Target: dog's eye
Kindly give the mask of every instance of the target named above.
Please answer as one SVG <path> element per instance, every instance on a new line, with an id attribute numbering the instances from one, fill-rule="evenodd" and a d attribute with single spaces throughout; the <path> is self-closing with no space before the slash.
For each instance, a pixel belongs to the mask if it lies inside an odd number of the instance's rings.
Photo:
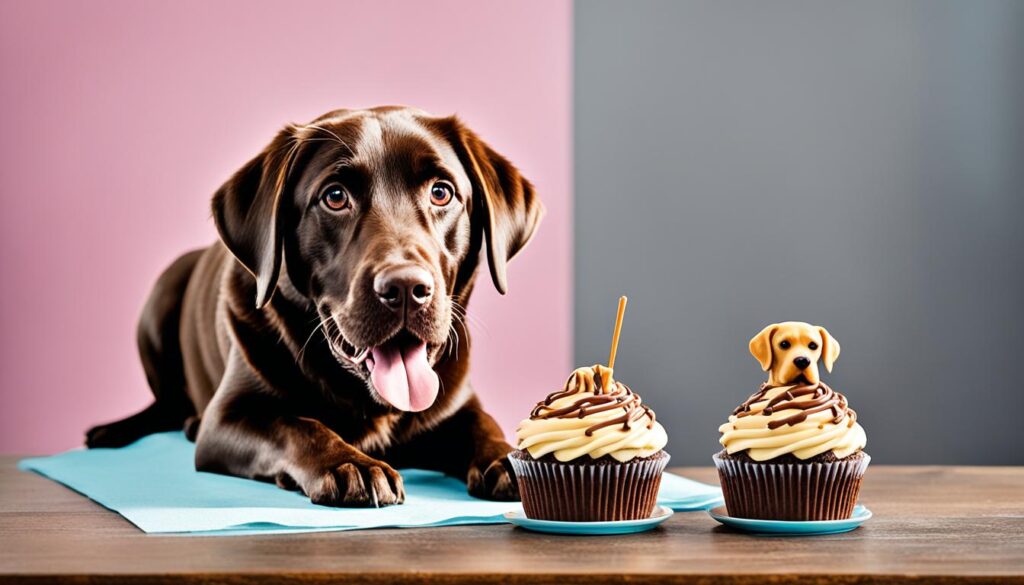
<path id="1" fill-rule="evenodd" d="M 788 349 L 792 346 L 788 340 L 784 340 L 780 342 L 779 347 L 782 349 Z"/>
<path id="2" fill-rule="evenodd" d="M 815 350 L 818 349 L 818 345 L 817 343 L 812 341 L 812 342 L 809 343 L 808 346 L 811 350 Z"/>
<path id="3" fill-rule="evenodd" d="M 337 184 L 333 184 L 325 188 L 321 196 L 321 201 L 324 206 L 333 211 L 339 211 L 347 208 L 351 205 L 348 193 L 344 188 Z"/>
<path id="4" fill-rule="evenodd" d="M 447 181 L 438 181 L 431 187 L 430 194 L 430 199 L 432 204 L 438 206 L 445 206 L 451 201 L 454 196 L 454 188 L 452 184 Z"/>

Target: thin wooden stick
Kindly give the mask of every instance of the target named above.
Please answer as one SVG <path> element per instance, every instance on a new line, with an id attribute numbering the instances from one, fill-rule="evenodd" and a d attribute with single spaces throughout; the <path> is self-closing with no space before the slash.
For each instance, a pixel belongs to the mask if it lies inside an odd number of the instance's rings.
<path id="1" fill-rule="evenodd" d="M 617 314 L 608 364 L 609 369 L 613 369 L 616 357 L 617 350 L 625 308 L 628 300 L 626 296 L 623 296 L 619 298 Z"/>

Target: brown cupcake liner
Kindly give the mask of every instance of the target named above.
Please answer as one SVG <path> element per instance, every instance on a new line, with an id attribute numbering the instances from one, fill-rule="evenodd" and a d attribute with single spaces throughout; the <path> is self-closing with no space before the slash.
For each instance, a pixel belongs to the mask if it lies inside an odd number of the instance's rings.
<path id="1" fill-rule="evenodd" d="M 611 521 L 649 518 L 655 506 L 662 473 L 671 457 L 663 451 L 648 458 L 640 458 L 625 462 L 557 462 L 534 459 L 523 451 L 515 451 L 508 456 L 516 476 L 525 513 L 528 518 L 561 521 Z"/>
<path id="2" fill-rule="evenodd" d="M 741 518 L 798 521 L 849 519 L 856 504 L 865 471 L 870 461 L 870 456 L 863 452 L 864 456 L 823 463 L 763 463 L 724 458 L 716 454 L 713 459 L 718 471 L 726 507 L 730 516 Z"/>

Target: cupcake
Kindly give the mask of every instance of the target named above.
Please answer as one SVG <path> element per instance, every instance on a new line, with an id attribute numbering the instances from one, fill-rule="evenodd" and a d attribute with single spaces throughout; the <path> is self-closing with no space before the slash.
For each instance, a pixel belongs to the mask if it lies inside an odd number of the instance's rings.
<path id="1" fill-rule="evenodd" d="M 796 321 L 769 325 L 750 341 L 750 351 L 770 377 L 756 392 L 734 410 L 727 422 L 719 427 L 720 442 L 725 448 L 713 457 L 720 479 L 729 516 L 744 518 L 798 521 L 843 519 L 851 517 L 870 458 L 864 451 L 866 435 L 845 397 L 820 380 L 817 364 L 820 359 L 829 373 L 839 354 L 839 344 L 824 328 Z"/>
<path id="2" fill-rule="evenodd" d="M 517 479 L 525 512 L 528 518 L 563 521 L 608 521 L 648 518 L 654 509 L 662 474 L 670 456 L 662 450 L 667 442 L 666 430 L 655 419 L 655 415 L 629 387 L 613 379 L 611 369 L 600 365 L 576 369 L 569 377 L 562 390 L 551 394 L 537 405 L 517 429 L 518 448 L 509 457 Z"/>

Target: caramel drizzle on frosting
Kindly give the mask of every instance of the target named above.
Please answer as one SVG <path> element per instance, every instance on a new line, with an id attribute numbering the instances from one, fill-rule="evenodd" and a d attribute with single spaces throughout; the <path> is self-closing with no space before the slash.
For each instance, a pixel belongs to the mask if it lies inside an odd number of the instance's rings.
<path id="1" fill-rule="evenodd" d="M 825 383 L 820 382 L 816 384 L 806 384 L 796 385 L 771 399 L 760 413 L 769 417 L 774 411 L 797 410 L 801 411 L 788 417 L 768 422 L 770 431 L 785 425 L 794 425 L 805 421 L 809 415 L 831 409 L 834 424 L 840 424 L 844 419 L 848 419 L 847 427 L 852 427 L 856 420 L 856 412 L 848 406 L 846 396 L 835 391 Z M 733 411 L 733 415 L 740 418 L 757 413 L 751 411 L 751 405 L 764 400 L 768 391 L 781 386 L 773 386 L 766 382 L 761 385 L 759 390 Z"/>
<path id="2" fill-rule="evenodd" d="M 599 365 L 588 368 L 579 368 L 572 373 L 561 390 L 551 394 L 543 401 L 537 404 L 531 412 L 530 419 L 575 418 L 582 419 L 590 415 L 617 409 L 623 409 L 623 415 L 589 426 L 585 432 L 585 436 L 592 436 L 594 432 L 602 428 L 622 424 L 622 431 L 630 430 L 630 424 L 635 423 L 645 417 L 649 419 L 647 429 L 653 428 L 655 415 L 629 387 L 612 379 L 611 370 Z M 550 406 L 555 401 L 584 392 L 594 394 L 582 398 L 563 408 L 555 409 Z"/>

